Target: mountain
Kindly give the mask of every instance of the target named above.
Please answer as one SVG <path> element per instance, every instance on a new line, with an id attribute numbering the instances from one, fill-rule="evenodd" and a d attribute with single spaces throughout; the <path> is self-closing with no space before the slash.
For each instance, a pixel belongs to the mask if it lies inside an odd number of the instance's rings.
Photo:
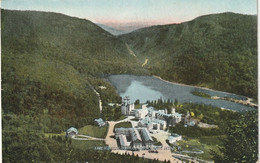
<path id="1" fill-rule="evenodd" d="M 113 35 L 118 36 L 116 35 L 121 35 L 127 33 L 128 33 L 128 31 L 118 30 L 114 28 L 101 24 L 97 24 L 97 25 L 106 31 L 112 34 Z"/>
<path id="2" fill-rule="evenodd" d="M 71 17 L 62 14 L 46 12 L 1 10 L 1 34 L 2 44 L 1 48 L 2 72 L 2 110 L 3 126 L 2 130 L 3 136 L 3 158 L 4 162 L 35 162 L 68 162 L 76 152 L 77 148 L 72 148 L 69 141 L 59 135 L 72 126 L 78 128 L 88 125 L 94 124 L 94 119 L 101 117 L 107 112 L 100 114 L 99 99 L 94 90 L 95 88 L 102 98 L 103 105 L 110 102 L 116 103 L 120 102 L 120 98 L 110 84 L 100 78 L 105 75 L 125 73 L 144 74 L 148 72 L 141 67 L 141 64 L 135 56 L 133 56 L 128 46 L 119 39 L 88 20 Z M 87 161 L 91 154 L 91 150 L 83 150 L 89 154 L 80 154 L 86 158 L 82 159 Z M 103 86 L 107 89 L 100 90 L 99 86 Z M 76 162 L 79 156 L 73 156 Z M 73 151 L 72 155 L 66 155 Z"/>
<path id="3" fill-rule="evenodd" d="M 132 157 L 113 154 L 108 151 L 96 151 L 90 148 L 102 144 L 88 141 L 80 142 L 64 138 L 63 133 L 70 127 L 80 128 L 94 123 L 94 119 L 107 114 L 112 118 L 117 110 L 115 108 L 103 107 L 104 111 L 100 115 L 99 99 L 94 90 L 98 91 L 102 99 L 103 104 L 120 102 L 120 98 L 110 84 L 104 81 L 100 77 L 110 74 L 136 74 L 149 75 L 148 69 L 154 74 L 169 80 L 190 84 L 200 85 L 256 97 L 257 84 L 257 65 L 256 16 L 250 16 L 228 13 L 201 17 L 186 23 L 151 27 L 138 30 L 128 34 L 117 37 L 104 30 L 90 21 L 55 13 L 30 11 L 14 11 L 1 9 L 1 35 L 2 43 L 1 47 L 2 73 L 2 141 L 3 162 L 55 162 L 100 161 L 117 160 L 121 162 L 128 157 L 130 162 Z M 100 86 L 106 89 L 101 90 Z"/>
<path id="4" fill-rule="evenodd" d="M 256 98 L 257 96 L 257 16 L 249 15 L 244 15 L 232 13 L 222 13 L 203 16 L 197 18 L 191 21 L 179 24 L 175 24 L 154 26 L 137 30 L 133 32 L 119 36 L 124 41 L 129 45 L 139 59 L 148 61 L 145 66 L 155 75 L 157 75 L 167 80 L 188 84 L 202 86 L 235 93 Z"/>
<path id="5" fill-rule="evenodd" d="M 21 11 L 1 10 L 2 48 L 2 53 L 1 57 L 2 61 L 2 107 L 5 114 L 27 115 L 40 117 L 39 121 L 43 124 L 45 132 L 60 132 L 71 126 L 80 127 L 87 124 L 92 124 L 94 119 L 99 117 L 98 99 L 92 88 L 98 85 L 107 85 L 102 80 L 98 80 L 99 77 L 109 74 L 132 73 L 136 74 L 144 72 L 138 59 L 130 54 L 128 47 L 119 39 L 107 32 L 88 20 L 71 17 L 64 15 L 55 13 L 28 11 Z M 108 84 L 106 91 L 102 96 L 109 95 L 109 99 L 117 97 L 115 92 Z"/>

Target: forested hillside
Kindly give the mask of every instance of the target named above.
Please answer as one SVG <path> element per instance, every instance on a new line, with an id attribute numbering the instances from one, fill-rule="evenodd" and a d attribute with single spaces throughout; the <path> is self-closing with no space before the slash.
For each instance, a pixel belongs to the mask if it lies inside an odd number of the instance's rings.
<path id="1" fill-rule="evenodd" d="M 29 11 L 14 11 L 2 10 L 2 69 L 3 107 L 4 113 L 10 113 L 31 115 L 32 114 L 49 116 L 50 122 L 41 122 L 53 129 L 46 129 L 46 132 L 54 131 L 62 131 L 71 125 L 76 126 L 80 126 L 86 123 L 93 123 L 93 119 L 99 116 L 97 98 L 93 91 L 88 86 L 86 81 L 91 77 L 98 77 L 104 74 L 119 73 L 136 73 L 143 71 L 137 68 L 141 65 L 136 58 L 130 55 L 124 43 L 91 22 L 87 20 L 69 17 L 61 14 Z M 46 118 L 42 118 L 46 121 Z"/>
<path id="2" fill-rule="evenodd" d="M 98 99 L 92 88 L 105 84 L 108 88 L 101 96 L 109 96 L 111 100 L 118 98 L 114 90 L 109 88 L 109 84 L 98 78 L 106 74 L 115 74 L 126 73 L 143 74 L 145 73 L 136 57 L 132 56 L 123 42 L 88 20 L 75 18 L 55 13 L 28 11 L 19 11 L 1 10 L 2 68 L 2 116 L 4 120 L 3 129 L 3 154 L 7 162 L 15 162 L 18 160 L 28 159 L 31 161 L 47 161 L 43 159 L 49 158 L 57 161 L 57 155 L 53 154 L 48 157 L 42 156 L 41 152 L 33 151 L 40 147 L 44 147 L 43 151 L 49 152 L 51 141 L 43 137 L 48 133 L 64 133 L 69 127 L 73 126 L 77 128 L 94 123 L 94 119 L 100 117 Z M 22 149 L 30 153 L 30 156 L 22 155 L 15 149 Z"/>
<path id="3" fill-rule="evenodd" d="M 257 16 L 245 15 L 230 13 L 224 13 L 222 14 L 216 14 L 199 17 L 191 21 L 179 24 L 175 24 L 149 27 L 135 31 L 129 34 L 121 35 L 120 38 L 129 44 L 129 45 L 138 57 L 143 60 L 148 59 L 148 64 L 144 65 L 155 74 L 167 80 L 188 84 L 203 86 L 211 88 L 235 93 L 256 98 L 257 96 Z"/>

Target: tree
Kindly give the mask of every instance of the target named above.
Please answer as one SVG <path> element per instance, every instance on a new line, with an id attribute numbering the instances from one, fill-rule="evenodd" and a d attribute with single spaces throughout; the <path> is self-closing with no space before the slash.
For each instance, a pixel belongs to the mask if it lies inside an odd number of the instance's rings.
<path id="1" fill-rule="evenodd" d="M 221 153 L 217 154 L 216 152 L 212 152 L 214 161 L 217 162 L 256 162 L 258 158 L 258 115 L 257 111 L 249 111 L 244 113 L 240 113 L 237 119 L 235 120 L 231 120 L 229 125 L 228 126 L 225 130 L 226 138 L 222 139 L 223 145 L 223 146 L 219 148 Z"/>
<path id="2" fill-rule="evenodd" d="M 201 120 L 203 119 L 204 115 L 201 113 L 197 118 Z"/>
<path id="3" fill-rule="evenodd" d="M 178 104 L 178 100 L 176 98 L 174 101 L 174 105 L 177 106 Z"/>
<path id="4" fill-rule="evenodd" d="M 140 101 L 141 100 L 137 99 L 134 104 L 137 105 L 141 104 L 140 103 Z"/>

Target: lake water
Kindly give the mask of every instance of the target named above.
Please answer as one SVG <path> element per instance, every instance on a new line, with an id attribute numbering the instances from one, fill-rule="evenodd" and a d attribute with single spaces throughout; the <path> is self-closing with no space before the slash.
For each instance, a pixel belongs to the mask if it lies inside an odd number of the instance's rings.
<path id="1" fill-rule="evenodd" d="M 246 97 L 224 92 L 217 91 L 200 88 L 184 85 L 170 83 L 151 76 L 145 76 L 123 75 L 112 75 L 108 77 L 109 82 L 115 87 L 118 92 L 122 97 L 126 96 L 130 96 L 131 102 L 133 102 L 138 99 L 144 104 L 147 100 L 156 100 L 160 98 L 165 99 L 175 100 L 176 99 L 182 103 L 187 102 L 197 103 L 201 103 L 218 107 L 239 111 L 246 110 L 250 110 L 254 109 L 254 108 L 232 102 L 227 101 L 223 100 L 217 100 L 209 99 L 193 95 L 191 92 L 196 91 L 203 92 L 208 94 L 212 96 L 225 97 L 229 97 L 239 99 L 246 99 Z"/>

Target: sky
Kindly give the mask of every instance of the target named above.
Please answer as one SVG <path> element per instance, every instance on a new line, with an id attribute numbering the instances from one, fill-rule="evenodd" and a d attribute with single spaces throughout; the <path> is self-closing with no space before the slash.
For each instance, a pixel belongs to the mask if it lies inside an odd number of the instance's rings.
<path id="1" fill-rule="evenodd" d="M 179 23 L 191 20 L 199 16 L 215 13 L 231 12 L 254 15 L 257 15 L 257 0 L 2 0 L 1 7 L 5 9 L 23 10 L 27 10 L 48 11 L 62 13 L 71 16 L 88 19 L 93 22 L 107 25 L 116 28 L 123 28 L 129 26 L 145 26 L 163 24 Z"/>

